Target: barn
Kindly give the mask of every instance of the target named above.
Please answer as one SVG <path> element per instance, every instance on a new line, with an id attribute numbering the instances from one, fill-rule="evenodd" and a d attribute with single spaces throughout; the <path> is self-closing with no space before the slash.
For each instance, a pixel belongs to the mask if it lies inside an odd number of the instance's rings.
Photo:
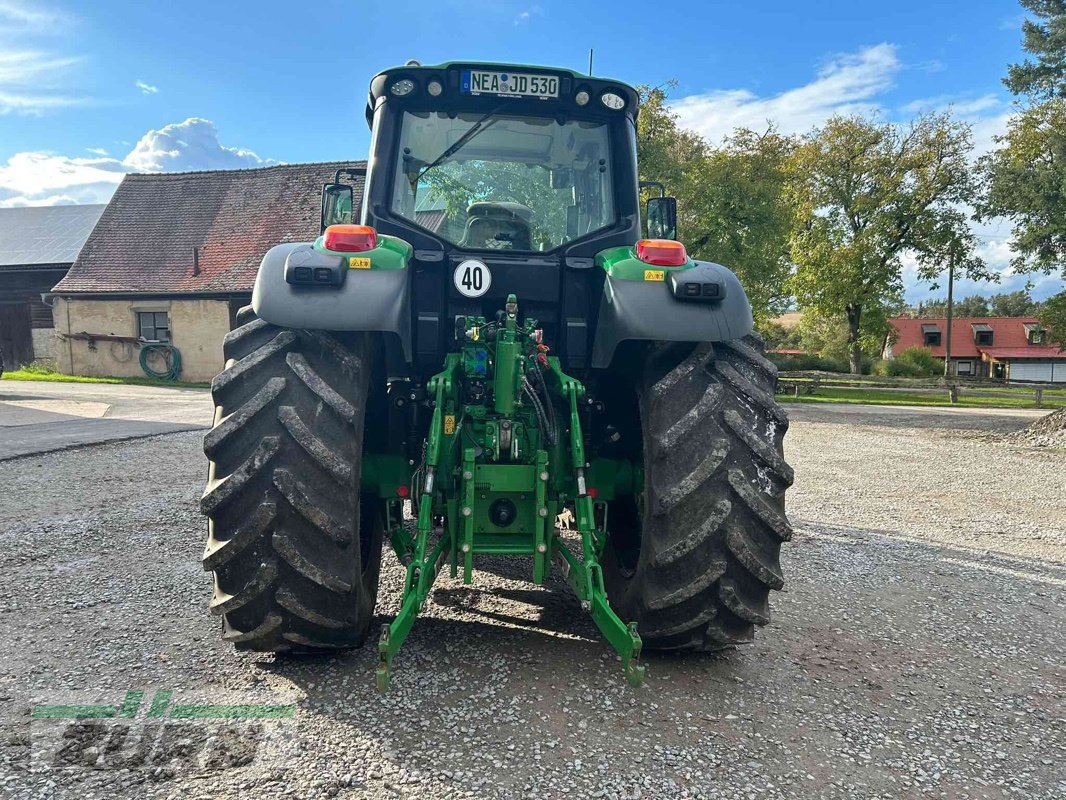
<path id="1" fill-rule="evenodd" d="M 105 205 L 65 205 L 42 207 L 20 207 L 0 209 L 0 349 L 7 369 L 14 369 L 35 360 L 55 358 L 55 341 L 52 309 L 42 301 L 42 294 L 49 292 L 67 273 L 104 210 Z"/>

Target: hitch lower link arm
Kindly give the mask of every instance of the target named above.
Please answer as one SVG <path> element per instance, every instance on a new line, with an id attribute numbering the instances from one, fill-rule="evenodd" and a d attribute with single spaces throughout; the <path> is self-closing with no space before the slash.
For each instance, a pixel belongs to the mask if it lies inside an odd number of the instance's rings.
<path id="1" fill-rule="evenodd" d="M 445 401 L 451 390 L 452 372 L 447 370 L 433 377 L 428 388 L 435 393 L 436 402 L 428 432 L 426 456 L 426 473 L 421 491 L 413 553 L 406 567 L 405 583 L 399 611 L 391 624 L 382 626 L 378 647 L 379 661 L 376 673 L 376 685 L 379 692 L 385 692 L 390 684 L 392 660 L 408 636 L 416 616 L 423 606 L 452 546 L 449 527 L 445 526 L 437 543 L 427 555 L 429 537 L 432 531 L 434 490 L 437 477 L 436 470 L 440 457 Z"/>
<path id="2" fill-rule="evenodd" d="M 578 559 L 566 546 L 555 531 L 552 537 L 552 554 L 581 603 L 583 609 L 589 612 L 600 631 L 621 658 L 626 679 L 632 686 L 641 686 L 645 675 L 645 667 L 640 661 L 642 644 L 635 621 L 625 624 L 609 605 L 600 564 L 598 562 L 592 497 L 588 494 L 585 475 L 586 464 L 583 437 L 578 409 L 578 401 L 583 393 L 583 384 L 563 374 L 555 361 L 552 366 L 564 395 L 568 398 L 570 407 L 570 450 L 576 485 L 575 512 L 576 522 L 582 541 L 582 560 Z"/>

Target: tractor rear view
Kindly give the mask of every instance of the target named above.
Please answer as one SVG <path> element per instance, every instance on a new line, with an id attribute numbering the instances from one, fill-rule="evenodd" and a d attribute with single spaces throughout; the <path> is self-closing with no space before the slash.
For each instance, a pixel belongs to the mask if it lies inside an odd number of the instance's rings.
<path id="1" fill-rule="evenodd" d="M 557 569 L 615 651 L 631 684 L 643 681 L 642 649 L 707 651 L 751 641 L 755 626 L 769 622 L 768 591 L 783 587 L 779 547 L 791 535 L 783 500 L 793 475 L 781 452 L 788 420 L 773 398 L 776 370 L 763 356 L 743 289 L 728 268 L 691 259 L 676 238 L 676 202 L 661 191 L 642 208 L 636 161 L 637 92 L 625 85 L 557 69 L 468 63 L 392 68 L 373 78 L 367 110 L 373 144 L 360 208 L 341 173 L 323 189 L 322 234 L 314 243 L 280 244 L 266 253 L 250 306 L 225 341 L 226 369 L 214 380 L 215 425 L 204 440 L 211 467 L 201 509 L 210 519 L 204 566 L 215 574 L 212 611 L 223 616 L 223 637 L 241 648 L 264 651 L 324 651 L 360 646 L 373 621 L 382 548 L 391 549 L 407 572 L 398 615 L 379 632 L 378 687 L 387 688 L 393 663 L 442 570 L 471 584 L 479 555 L 522 557 L 537 585 Z M 555 520 L 568 511 L 574 530 L 560 531 Z"/>

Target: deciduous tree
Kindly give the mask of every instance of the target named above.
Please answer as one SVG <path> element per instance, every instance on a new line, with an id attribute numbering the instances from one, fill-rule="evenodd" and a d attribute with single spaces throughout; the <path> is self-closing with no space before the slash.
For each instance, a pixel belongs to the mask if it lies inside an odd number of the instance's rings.
<path id="1" fill-rule="evenodd" d="M 642 180 L 661 181 L 679 200 L 679 234 L 694 257 L 718 262 L 734 270 L 744 286 L 758 324 L 785 309 L 789 299 L 787 281 L 790 271 L 789 240 L 794 210 L 786 189 L 790 160 L 797 143 L 794 138 L 783 136 L 771 128 L 762 133 L 739 129 L 719 145 L 712 146 L 695 133 L 680 127 L 674 114 L 666 104 L 665 90 L 642 88 L 643 101 L 638 122 L 638 153 Z"/>
<path id="2" fill-rule="evenodd" d="M 996 140 L 1000 147 L 981 160 L 981 170 L 986 182 L 986 194 L 978 212 L 984 217 L 1006 216 L 1013 224 L 1012 246 L 1017 254 L 1012 263 L 1017 271 L 1050 274 L 1059 271 L 1066 280 L 1066 107 L 1066 2 L 1062 0 L 1022 0 L 1022 5 L 1037 18 L 1024 23 L 1024 47 L 1034 58 L 1009 67 L 1005 85 L 1031 104 L 1010 120 L 1006 134 Z M 1066 291 L 1046 301 L 1041 315 L 1053 341 L 1066 342 Z"/>
<path id="3" fill-rule="evenodd" d="M 797 270 L 791 283 L 800 304 L 822 316 L 843 318 L 847 322 L 851 372 L 860 373 L 863 346 L 883 337 L 888 316 L 902 308 L 902 255 L 909 251 L 917 257 L 920 277 L 932 280 L 953 260 L 957 271 L 975 277 L 984 276 L 982 263 L 973 256 L 973 238 L 959 205 L 972 201 L 974 192 L 968 160 L 972 145 L 969 127 L 944 115 L 927 115 L 902 128 L 857 117 L 835 117 L 809 136 L 794 157 L 794 189 L 798 223 L 793 233 L 791 251 Z"/>

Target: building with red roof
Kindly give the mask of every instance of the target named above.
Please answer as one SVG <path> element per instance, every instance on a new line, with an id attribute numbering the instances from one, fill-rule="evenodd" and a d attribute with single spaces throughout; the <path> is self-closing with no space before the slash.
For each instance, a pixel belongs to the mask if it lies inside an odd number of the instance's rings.
<path id="1" fill-rule="evenodd" d="M 141 376 L 137 350 L 142 342 L 164 342 L 177 348 L 181 355 L 183 380 L 211 380 L 223 367 L 222 340 L 235 324 L 236 310 L 248 303 L 261 258 L 272 245 L 292 241 L 311 241 L 320 233 L 320 196 L 323 184 L 333 181 L 336 170 L 362 166 L 362 161 L 282 165 L 253 169 L 127 175 L 103 211 L 66 275 L 52 289 L 52 310 L 60 340 L 56 350 L 57 367 L 65 373 L 101 376 Z M 355 180 L 355 198 L 361 197 L 362 178 Z"/>
<path id="2" fill-rule="evenodd" d="M 949 375 L 984 377 L 1013 382 L 1066 383 L 1066 352 L 1049 342 L 1045 330 L 1035 317 L 963 317 L 952 319 L 950 343 L 951 349 Z M 913 347 L 924 348 L 940 359 L 945 359 L 948 343 L 946 318 L 915 318 L 899 317 L 889 321 L 895 330 L 895 338 L 885 349 L 884 358 L 891 358 L 903 350 Z"/>

